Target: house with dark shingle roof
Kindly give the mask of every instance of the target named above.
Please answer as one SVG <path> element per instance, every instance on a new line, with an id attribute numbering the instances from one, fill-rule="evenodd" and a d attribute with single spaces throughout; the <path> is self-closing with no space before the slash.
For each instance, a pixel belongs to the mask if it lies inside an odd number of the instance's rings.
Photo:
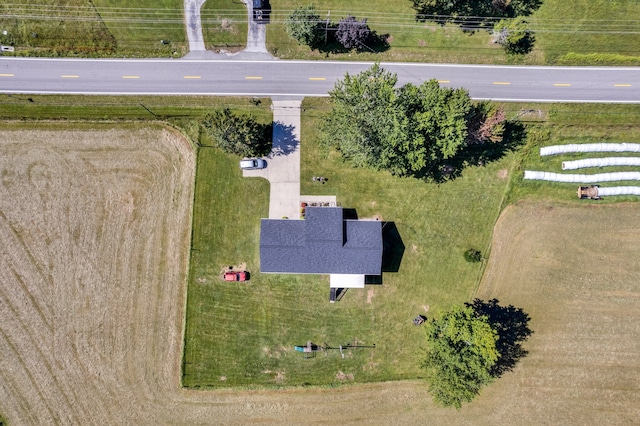
<path id="1" fill-rule="evenodd" d="M 366 275 L 381 275 L 383 250 L 382 225 L 381 221 L 345 219 L 342 207 L 310 207 L 306 208 L 304 220 L 275 219 L 262 219 L 260 234 L 260 268 L 262 273 L 330 274 L 331 288 L 364 287 L 364 279 Z"/>

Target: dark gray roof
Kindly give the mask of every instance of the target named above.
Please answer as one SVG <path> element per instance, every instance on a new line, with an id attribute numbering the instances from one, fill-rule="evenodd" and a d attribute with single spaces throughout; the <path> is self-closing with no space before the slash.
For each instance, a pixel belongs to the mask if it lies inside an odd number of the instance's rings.
<path id="1" fill-rule="evenodd" d="M 262 219 L 260 241 L 260 268 L 262 272 L 289 273 L 350 274 L 381 275 L 382 249 L 382 223 L 377 221 L 344 220 L 342 208 L 336 207 L 306 207 L 306 220 L 292 220 Z"/>

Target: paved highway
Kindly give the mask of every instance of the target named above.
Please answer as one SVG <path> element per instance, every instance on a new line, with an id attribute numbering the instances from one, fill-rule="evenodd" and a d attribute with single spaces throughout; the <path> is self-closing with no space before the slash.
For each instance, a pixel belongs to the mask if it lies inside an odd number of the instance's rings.
<path id="1" fill-rule="evenodd" d="M 345 72 L 356 73 L 369 67 L 370 63 L 299 61 L 248 61 L 232 60 L 210 61 L 175 60 L 141 60 L 0 58 L 0 93 L 119 94 L 212 95 L 243 96 L 326 96 L 336 80 L 344 76 Z M 527 67 L 401 63 L 381 63 L 384 68 L 398 74 L 400 84 L 411 82 L 415 84 L 435 78 L 444 86 L 467 88 L 474 99 L 490 99 L 508 101 L 635 103 L 640 103 L 640 68 L 536 67 Z"/>

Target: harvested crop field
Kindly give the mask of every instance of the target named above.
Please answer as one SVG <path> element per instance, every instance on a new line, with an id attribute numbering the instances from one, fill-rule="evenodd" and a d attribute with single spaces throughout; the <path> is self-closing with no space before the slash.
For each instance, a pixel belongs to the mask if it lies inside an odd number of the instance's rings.
<path id="1" fill-rule="evenodd" d="M 541 202 L 523 202 L 505 209 L 496 226 L 490 260 L 477 296 L 484 299 L 498 298 L 502 305 L 510 304 L 523 309 L 531 316 L 530 326 L 534 333 L 524 347 L 530 352 L 516 369 L 488 388 L 484 397 L 492 399 L 500 395 L 508 396 L 501 408 L 503 418 L 526 419 L 532 424 L 633 424 L 640 418 L 640 261 L 640 207 L 637 203 L 564 205 Z"/>

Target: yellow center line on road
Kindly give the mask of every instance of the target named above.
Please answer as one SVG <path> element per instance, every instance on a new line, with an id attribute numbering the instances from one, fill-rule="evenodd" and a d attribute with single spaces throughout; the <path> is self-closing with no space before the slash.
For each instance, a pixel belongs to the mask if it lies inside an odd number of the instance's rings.
<path id="1" fill-rule="evenodd" d="M 141 77 L 137 76 L 130 75 L 126 75 L 121 77 L 124 79 L 138 79 Z"/>
<path id="2" fill-rule="evenodd" d="M 200 79 L 201 77 L 202 76 L 187 75 L 183 77 L 185 78 L 183 79 Z"/>
<path id="3" fill-rule="evenodd" d="M 630 87 L 633 85 L 629 84 L 614 84 L 614 87 Z"/>
<path id="4" fill-rule="evenodd" d="M 568 87 L 572 85 L 568 83 L 567 83 L 554 83 L 553 85 L 557 87 Z"/>
<path id="5" fill-rule="evenodd" d="M 493 82 L 494 85 L 510 85 L 510 82 L 503 82 L 497 81 L 499 82 Z"/>
<path id="6" fill-rule="evenodd" d="M 77 75 L 61 75 L 61 78 L 79 78 L 79 76 Z"/>
<path id="7" fill-rule="evenodd" d="M 445 84 L 450 83 L 450 80 L 438 80 L 438 83 Z"/>
<path id="8" fill-rule="evenodd" d="M 0 74 L 0 77 L 12 77 L 15 75 L 13 74 L 3 73 L 5 74 Z"/>
<path id="9" fill-rule="evenodd" d="M 245 79 L 252 80 L 260 80 L 263 78 L 259 76 L 245 76 Z"/>
<path id="10" fill-rule="evenodd" d="M 322 77 L 310 77 L 309 80 L 314 81 L 323 81 L 327 79 L 323 77 Z"/>

